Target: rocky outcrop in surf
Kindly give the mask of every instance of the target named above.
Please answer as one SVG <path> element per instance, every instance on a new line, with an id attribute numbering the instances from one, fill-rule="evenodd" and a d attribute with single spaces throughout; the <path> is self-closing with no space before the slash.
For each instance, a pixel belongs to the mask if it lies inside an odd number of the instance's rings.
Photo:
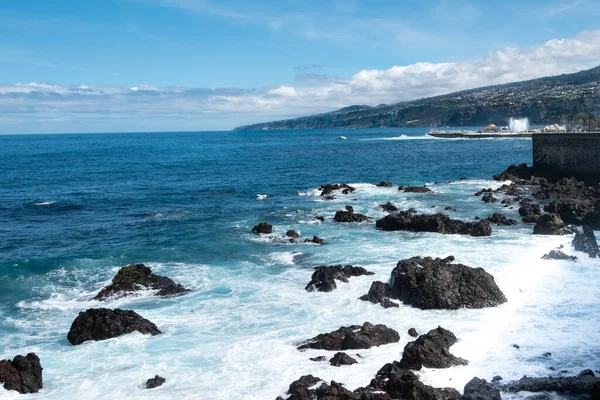
<path id="1" fill-rule="evenodd" d="M 564 253 L 563 251 L 559 250 L 551 250 L 551 251 L 543 256 L 542 255 L 542 259 L 547 260 L 565 260 L 576 261 L 578 257 L 574 256 L 571 256 Z"/>
<path id="2" fill-rule="evenodd" d="M 596 377 L 592 371 L 583 371 L 578 376 L 564 377 L 527 377 L 525 376 L 518 381 L 504 384 L 500 387 L 505 391 L 512 392 L 519 392 L 523 391 L 532 392 L 552 392 L 569 393 L 574 395 L 587 394 L 592 396 L 592 400 L 600 398 L 600 378 Z"/>
<path id="3" fill-rule="evenodd" d="M 488 221 L 482 220 L 471 222 L 464 222 L 460 220 L 452 219 L 445 214 L 440 213 L 434 214 L 418 214 L 412 210 L 408 210 L 390 214 L 381 219 L 377 220 L 376 225 L 377 228 L 384 231 L 399 231 L 434 232 L 444 234 L 462 234 L 474 236 L 491 236 L 492 229 Z"/>
<path id="4" fill-rule="evenodd" d="M 499 389 L 484 379 L 482 379 L 475 377 L 465 385 L 462 400 L 501 400 L 501 395 Z"/>
<path id="5" fill-rule="evenodd" d="M 96 341 L 108 339 L 131 333 L 137 331 L 143 334 L 157 335 L 162 332 L 153 323 L 131 310 L 111 309 L 100 308 L 98 309 L 89 309 L 84 312 L 80 312 L 72 324 L 67 337 L 68 341 L 73 345 L 77 345 L 90 340 Z"/>
<path id="6" fill-rule="evenodd" d="M 462 264 L 453 264 L 454 257 L 450 256 L 445 259 L 425 257 L 415 257 L 400 261 L 391 273 L 391 286 L 392 296 L 407 304 L 423 309 L 447 309 L 492 307 L 506 302 L 506 298 L 495 282 L 493 277 L 482 268 L 472 268 Z"/>
<path id="7" fill-rule="evenodd" d="M 350 211 L 337 211 L 333 219 L 337 222 L 363 222 L 372 221 L 373 219 L 365 215 L 359 213 L 355 213 Z"/>
<path id="8" fill-rule="evenodd" d="M 151 378 L 147 380 L 146 384 L 146 388 L 148 389 L 152 389 L 163 385 L 166 381 L 166 379 L 158 375 L 157 375 L 153 378 Z"/>
<path id="9" fill-rule="evenodd" d="M 399 304 L 392 301 L 389 299 L 393 296 L 391 288 L 389 284 L 379 281 L 373 281 L 367 294 L 360 297 L 359 299 L 364 301 L 368 301 L 374 304 L 379 304 L 385 308 L 399 307 Z"/>
<path id="10" fill-rule="evenodd" d="M 500 213 L 495 213 L 486 218 L 486 220 L 498 226 L 506 226 L 517 225 L 518 221 L 514 219 L 510 218 L 508 218 L 504 215 Z"/>
<path id="11" fill-rule="evenodd" d="M 375 346 L 379 346 L 400 341 L 398 332 L 382 324 L 374 325 L 366 321 L 362 326 L 358 325 L 354 325 L 347 327 L 342 327 L 332 332 L 324 334 L 320 334 L 313 338 L 301 343 L 297 346 L 297 350 L 314 349 L 332 350 L 339 351 L 353 349 L 367 349 Z"/>
<path id="12" fill-rule="evenodd" d="M 467 361 L 451 354 L 449 348 L 458 341 L 452 332 L 441 327 L 438 327 L 419 337 L 414 341 L 408 343 L 405 347 L 399 365 L 403 369 L 419 370 L 423 367 L 432 368 L 447 368 L 460 365 L 468 365 Z"/>
<path id="13" fill-rule="evenodd" d="M 326 243 L 325 239 L 322 239 L 317 236 L 313 236 L 313 238 L 312 239 L 308 239 L 308 238 L 304 240 L 304 243 L 311 243 L 319 245 L 325 245 Z"/>
<path id="14" fill-rule="evenodd" d="M 397 189 L 401 190 L 405 193 L 426 193 L 431 192 L 433 191 L 429 188 L 425 186 L 401 186 Z"/>
<path id="15" fill-rule="evenodd" d="M 347 184 L 324 184 L 326 185 L 321 185 L 320 189 L 321 191 L 321 196 L 325 196 L 330 195 L 335 191 L 341 190 L 344 195 L 354 192 L 356 189 L 353 187 Z"/>
<path id="16" fill-rule="evenodd" d="M 347 354 L 343 352 L 339 352 L 334 355 L 330 361 L 330 365 L 337 367 L 339 367 L 345 365 L 350 365 L 357 364 L 358 362 Z"/>
<path id="17" fill-rule="evenodd" d="M 387 212 L 391 212 L 398 211 L 398 209 L 393 203 L 389 202 L 382 204 L 380 204 L 380 208 L 384 211 Z"/>
<path id="18" fill-rule="evenodd" d="M 533 168 L 528 166 L 527 166 L 526 162 L 518 165 L 510 165 L 506 170 L 499 174 L 493 176 L 493 179 L 497 181 L 511 181 L 518 184 L 526 184 L 530 182 L 534 177 L 533 172 Z"/>
<path id="19" fill-rule="evenodd" d="M 340 265 L 334 266 L 322 266 L 314 267 L 315 271 L 312 275 L 311 280 L 307 285 L 305 289 L 310 292 L 315 291 L 330 292 L 337 288 L 336 280 L 341 282 L 348 283 L 348 278 L 352 277 L 366 275 L 373 275 L 374 273 L 366 270 L 362 267 L 358 267 L 349 265 L 344 266 Z"/>
<path id="20" fill-rule="evenodd" d="M 39 392 L 43 388 L 42 369 L 43 371 L 39 357 L 34 353 L 30 353 L 25 356 L 19 355 L 15 356 L 12 360 L 0 360 L 0 382 L 6 390 L 13 390 L 23 394 Z"/>
<path id="21" fill-rule="evenodd" d="M 180 284 L 177 284 L 169 278 L 153 274 L 150 268 L 142 264 L 131 264 L 131 265 L 121 268 L 114 277 L 111 284 L 100 291 L 92 300 L 106 300 L 109 298 L 121 297 L 142 290 L 157 290 L 156 295 L 163 296 L 182 294 L 191 291 L 185 288 Z"/>
<path id="22" fill-rule="evenodd" d="M 580 251 L 588 254 L 590 258 L 597 258 L 600 254 L 600 249 L 598 244 L 593 230 L 588 226 L 583 226 L 583 232 L 577 231 L 575 236 L 572 242 L 572 245 L 576 251 Z"/>
<path id="23" fill-rule="evenodd" d="M 573 233 L 573 229 L 566 226 L 558 214 L 543 214 L 538 218 L 536 223 L 533 229 L 533 234 L 544 235 L 567 235 Z"/>
<path id="24" fill-rule="evenodd" d="M 376 185 L 376 186 L 381 187 L 391 187 L 393 186 L 392 182 L 386 181 L 381 181 L 381 182 Z"/>
<path id="25" fill-rule="evenodd" d="M 262 222 L 252 228 L 252 232 L 259 234 L 271 234 L 272 232 L 272 225 L 266 222 Z"/>

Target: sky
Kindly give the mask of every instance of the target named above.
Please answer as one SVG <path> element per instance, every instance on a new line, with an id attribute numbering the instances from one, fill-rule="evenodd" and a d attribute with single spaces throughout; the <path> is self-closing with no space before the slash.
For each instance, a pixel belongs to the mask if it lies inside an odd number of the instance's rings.
<path id="1" fill-rule="evenodd" d="M 355 104 L 377 105 L 409 100 L 477 87 L 578 71 L 600 65 L 600 0 L 479 0 L 254 0 L 0 0 L 0 133 L 60 133 L 227 130 L 240 125 L 325 112 Z"/>

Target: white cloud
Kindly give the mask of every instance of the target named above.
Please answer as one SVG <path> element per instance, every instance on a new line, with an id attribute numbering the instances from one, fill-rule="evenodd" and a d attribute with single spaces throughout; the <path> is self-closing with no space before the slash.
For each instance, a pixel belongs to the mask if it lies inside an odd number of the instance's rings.
<path id="1" fill-rule="evenodd" d="M 39 120 L 45 116 L 49 118 L 61 118 L 67 121 L 78 121 L 101 116 L 103 120 L 144 117 L 161 118 L 173 124 L 173 129 L 180 129 L 179 121 L 197 120 L 196 129 L 212 129 L 211 120 L 221 120 L 220 128 L 251 122 L 303 115 L 327 111 L 354 104 L 371 104 L 390 103 L 437 95 L 465 89 L 578 71 L 600 65 L 600 30 L 581 33 L 573 38 L 551 40 L 538 47 L 530 49 L 507 48 L 489 52 L 480 59 L 454 63 L 431 63 L 423 62 L 381 70 L 377 69 L 359 71 L 350 78 L 313 81 L 309 84 L 283 85 L 259 89 L 222 88 L 218 89 L 173 87 L 159 88 L 148 85 L 137 85 L 129 87 L 84 85 L 64 86 L 36 82 L 0 85 L 0 118 L 18 120 Z"/>

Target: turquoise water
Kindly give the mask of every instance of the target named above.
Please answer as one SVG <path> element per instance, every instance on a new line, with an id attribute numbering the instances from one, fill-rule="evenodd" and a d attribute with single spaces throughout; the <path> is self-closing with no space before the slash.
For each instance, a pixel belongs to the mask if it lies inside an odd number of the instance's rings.
<path id="1" fill-rule="evenodd" d="M 409 336 L 403 333 L 412 325 L 422 332 L 440 325 L 453 330 L 461 340 L 452 351 L 471 361 L 469 367 L 423 371 L 420 378 L 431 384 L 461 388 L 472 377 L 547 375 L 551 366 L 561 369 L 599 368 L 600 347 L 592 340 L 597 333 L 600 263 L 583 259 L 578 264 L 540 260 L 540 256 L 557 245 L 570 243 L 569 237 L 532 237 L 531 226 L 496 228 L 491 239 L 411 233 L 385 233 L 376 231 L 373 224 L 344 225 L 313 220 L 317 214 L 329 218 L 346 204 L 377 219 L 384 215 L 376 205 L 391 200 L 401 207 L 427 212 L 455 207 L 454 217 L 468 219 L 501 210 L 501 204 L 484 204 L 472 194 L 481 188 L 501 185 L 490 178 L 510 164 L 531 161 L 531 142 L 525 139 L 453 140 L 426 138 L 424 129 L 351 130 L 0 136 L 0 357 L 5 358 L 35 350 L 44 365 L 44 390 L 31 398 L 56 399 L 174 398 L 269 399 L 281 394 L 293 380 L 306 373 L 344 382 L 351 388 L 366 384 L 383 364 L 398 358 Z M 490 310 L 423 311 L 404 306 L 390 310 L 355 300 L 367 291 L 373 279 L 386 280 L 398 260 L 416 255 L 445 256 L 453 253 L 464 264 L 483 267 L 493 274 L 510 302 Z M 147 295 L 108 302 L 105 306 L 132 309 L 156 323 L 165 334 L 152 338 L 136 334 L 75 347 L 66 342 L 66 333 L 78 312 L 101 304 L 89 300 L 124 265 L 141 262 L 194 290 L 187 296 L 159 299 Z M 363 351 L 360 365 L 340 369 L 307 360 L 327 352 L 297 352 L 293 344 L 315 334 L 366 321 L 390 325 L 401 333 L 401 343 Z M 377 275 L 354 278 L 330 294 L 304 292 L 313 266 L 336 263 L 362 265 Z M 356 192 L 325 203 L 316 190 L 322 183 L 347 182 L 358 188 Z M 405 194 L 394 189 L 373 186 L 383 180 L 404 185 L 431 184 L 435 192 L 428 194 Z M 328 241 L 326 246 L 284 243 L 285 230 L 294 228 L 307 238 L 316 235 Z M 274 235 L 259 238 L 249 232 L 252 226 L 265 219 L 274 225 Z M 167 378 L 167 384 L 157 390 L 142 390 L 143 381 L 157 373 Z M 538 357 L 548 350 L 554 354 L 550 360 Z M 0 389 L 0 398 L 17 396 Z M 446 183 L 467 176 L 469 181 Z M 522 349 L 515 351 L 510 344 L 518 343 Z M 502 210 L 513 217 L 517 210 Z"/>

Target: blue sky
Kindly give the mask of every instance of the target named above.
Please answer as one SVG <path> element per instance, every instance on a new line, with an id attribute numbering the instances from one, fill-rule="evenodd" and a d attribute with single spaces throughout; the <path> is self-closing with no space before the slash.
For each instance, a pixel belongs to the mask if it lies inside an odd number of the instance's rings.
<path id="1" fill-rule="evenodd" d="M 229 129 L 236 125 L 330 110 L 347 105 L 388 103 L 473 87 L 583 69 L 600 64 L 600 2 L 591 0 L 537 1 L 363 0 L 321 1 L 111 0 L 94 1 L 74 0 L 0 0 L 0 133 Z"/>

